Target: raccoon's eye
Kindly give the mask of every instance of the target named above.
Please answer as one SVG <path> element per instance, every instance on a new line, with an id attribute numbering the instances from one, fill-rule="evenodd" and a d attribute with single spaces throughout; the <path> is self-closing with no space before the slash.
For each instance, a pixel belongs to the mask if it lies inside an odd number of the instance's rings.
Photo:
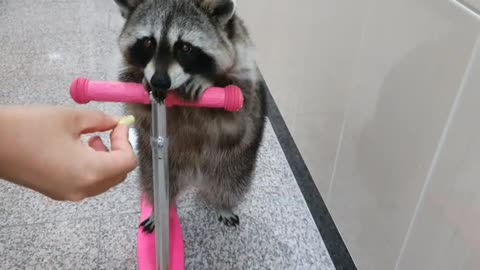
<path id="1" fill-rule="evenodd" d="M 142 66 L 142 67 L 146 66 L 155 53 L 156 42 L 153 37 L 144 37 L 142 38 L 138 38 L 136 42 L 129 49 L 127 56 L 129 63 L 136 65 Z"/>
<path id="2" fill-rule="evenodd" d="M 212 73 L 215 69 L 215 60 L 211 56 L 206 53 L 200 48 L 195 46 L 190 43 L 179 40 L 174 45 L 174 56 L 176 60 L 182 67 L 185 72 L 191 74 L 207 74 Z"/>
<path id="3" fill-rule="evenodd" d="M 192 48 L 189 44 L 184 43 L 181 45 L 181 49 L 182 53 L 187 54 L 191 52 Z"/>
<path id="4" fill-rule="evenodd" d="M 142 39 L 143 45 L 143 47 L 147 49 L 151 49 L 155 46 L 153 38 L 149 37 L 145 37 Z"/>
<path id="5" fill-rule="evenodd" d="M 174 50 L 175 54 L 182 57 L 182 56 L 184 57 L 190 54 L 193 50 L 193 46 L 187 42 L 179 41 L 174 44 Z"/>

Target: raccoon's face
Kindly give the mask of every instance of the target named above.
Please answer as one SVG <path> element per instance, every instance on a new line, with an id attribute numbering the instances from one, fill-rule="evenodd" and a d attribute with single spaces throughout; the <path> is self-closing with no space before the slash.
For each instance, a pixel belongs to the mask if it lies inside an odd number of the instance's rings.
<path id="1" fill-rule="evenodd" d="M 232 66 L 235 56 L 235 51 L 227 33 L 228 25 L 235 11 L 235 5 L 234 0 L 114 0 L 120 7 L 123 17 L 127 19 L 119 39 L 119 46 L 127 64 L 143 71 L 145 84 L 152 89 L 166 90 L 180 88 L 193 82 L 197 89 L 199 82 L 212 81 L 218 74 L 222 74 Z"/>

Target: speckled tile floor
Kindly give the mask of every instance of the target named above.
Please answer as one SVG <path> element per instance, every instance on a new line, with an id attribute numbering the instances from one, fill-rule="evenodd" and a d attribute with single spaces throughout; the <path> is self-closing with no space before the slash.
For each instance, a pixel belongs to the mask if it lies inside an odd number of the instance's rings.
<path id="1" fill-rule="evenodd" d="M 57 0 L 28 1 L 24 0 L 1 0 L 0 5 L 0 104 L 59 104 L 78 107 L 69 100 L 68 88 L 72 80 L 79 75 L 101 80 L 116 80 L 118 52 L 116 45 L 116 38 L 122 22 L 113 1 Z M 187 269 L 335 269 L 274 133 L 269 123 L 266 130 L 253 188 L 246 201 L 238 211 L 243 223 L 239 228 L 229 229 L 219 224 L 212 210 L 195 199 L 191 190 L 180 199 L 178 208 L 184 231 Z M 55 202 L 16 186 L 0 181 L 0 269 L 136 269 L 136 234 L 139 221 L 139 193 L 136 183 L 137 171 L 129 176 L 127 181 L 104 195 L 76 204 Z M 105 111 L 119 115 L 123 114 L 122 107 L 114 104 L 91 104 L 83 107 Z M 136 140 L 133 129 L 131 139 Z"/>

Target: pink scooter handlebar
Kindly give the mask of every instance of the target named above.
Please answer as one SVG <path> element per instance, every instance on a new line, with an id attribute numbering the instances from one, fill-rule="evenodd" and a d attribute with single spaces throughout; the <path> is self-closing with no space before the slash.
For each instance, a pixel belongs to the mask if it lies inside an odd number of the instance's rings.
<path id="1" fill-rule="evenodd" d="M 78 78 L 71 84 L 70 93 L 74 101 L 80 104 L 85 104 L 91 101 L 108 102 L 137 103 L 140 104 L 150 104 L 150 96 L 142 84 L 134 83 L 90 81 L 84 78 Z M 243 106 L 243 96 L 241 90 L 236 86 L 231 85 L 224 88 L 213 87 L 206 90 L 201 97 L 199 101 L 195 102 L 188 102 L 184 101 L 173 92 L 168 93 L 165 101 L 166 107 L 179 106 L 199 107 L 210 108 L 218 108 L 233 112 L 239 111 Z"/>

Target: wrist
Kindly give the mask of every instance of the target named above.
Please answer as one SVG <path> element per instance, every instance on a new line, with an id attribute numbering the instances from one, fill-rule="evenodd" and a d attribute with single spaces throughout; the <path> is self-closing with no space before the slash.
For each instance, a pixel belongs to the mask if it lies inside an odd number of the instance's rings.
<path id="1" fill-rule="evenodd" d="M 18 153 L 24 151 L 21 149 L 24 133 L 23 128 L 25 125 L 25 120 L 23 119 L 22 112 L 25 108 L 18 106 L 0 106 L 0 122 L 2 126 L 0 134 L 0 178 L 12 181 L 17 177 L 14 172 L 18 166 L 16 163 L 18 157 Z"/>

